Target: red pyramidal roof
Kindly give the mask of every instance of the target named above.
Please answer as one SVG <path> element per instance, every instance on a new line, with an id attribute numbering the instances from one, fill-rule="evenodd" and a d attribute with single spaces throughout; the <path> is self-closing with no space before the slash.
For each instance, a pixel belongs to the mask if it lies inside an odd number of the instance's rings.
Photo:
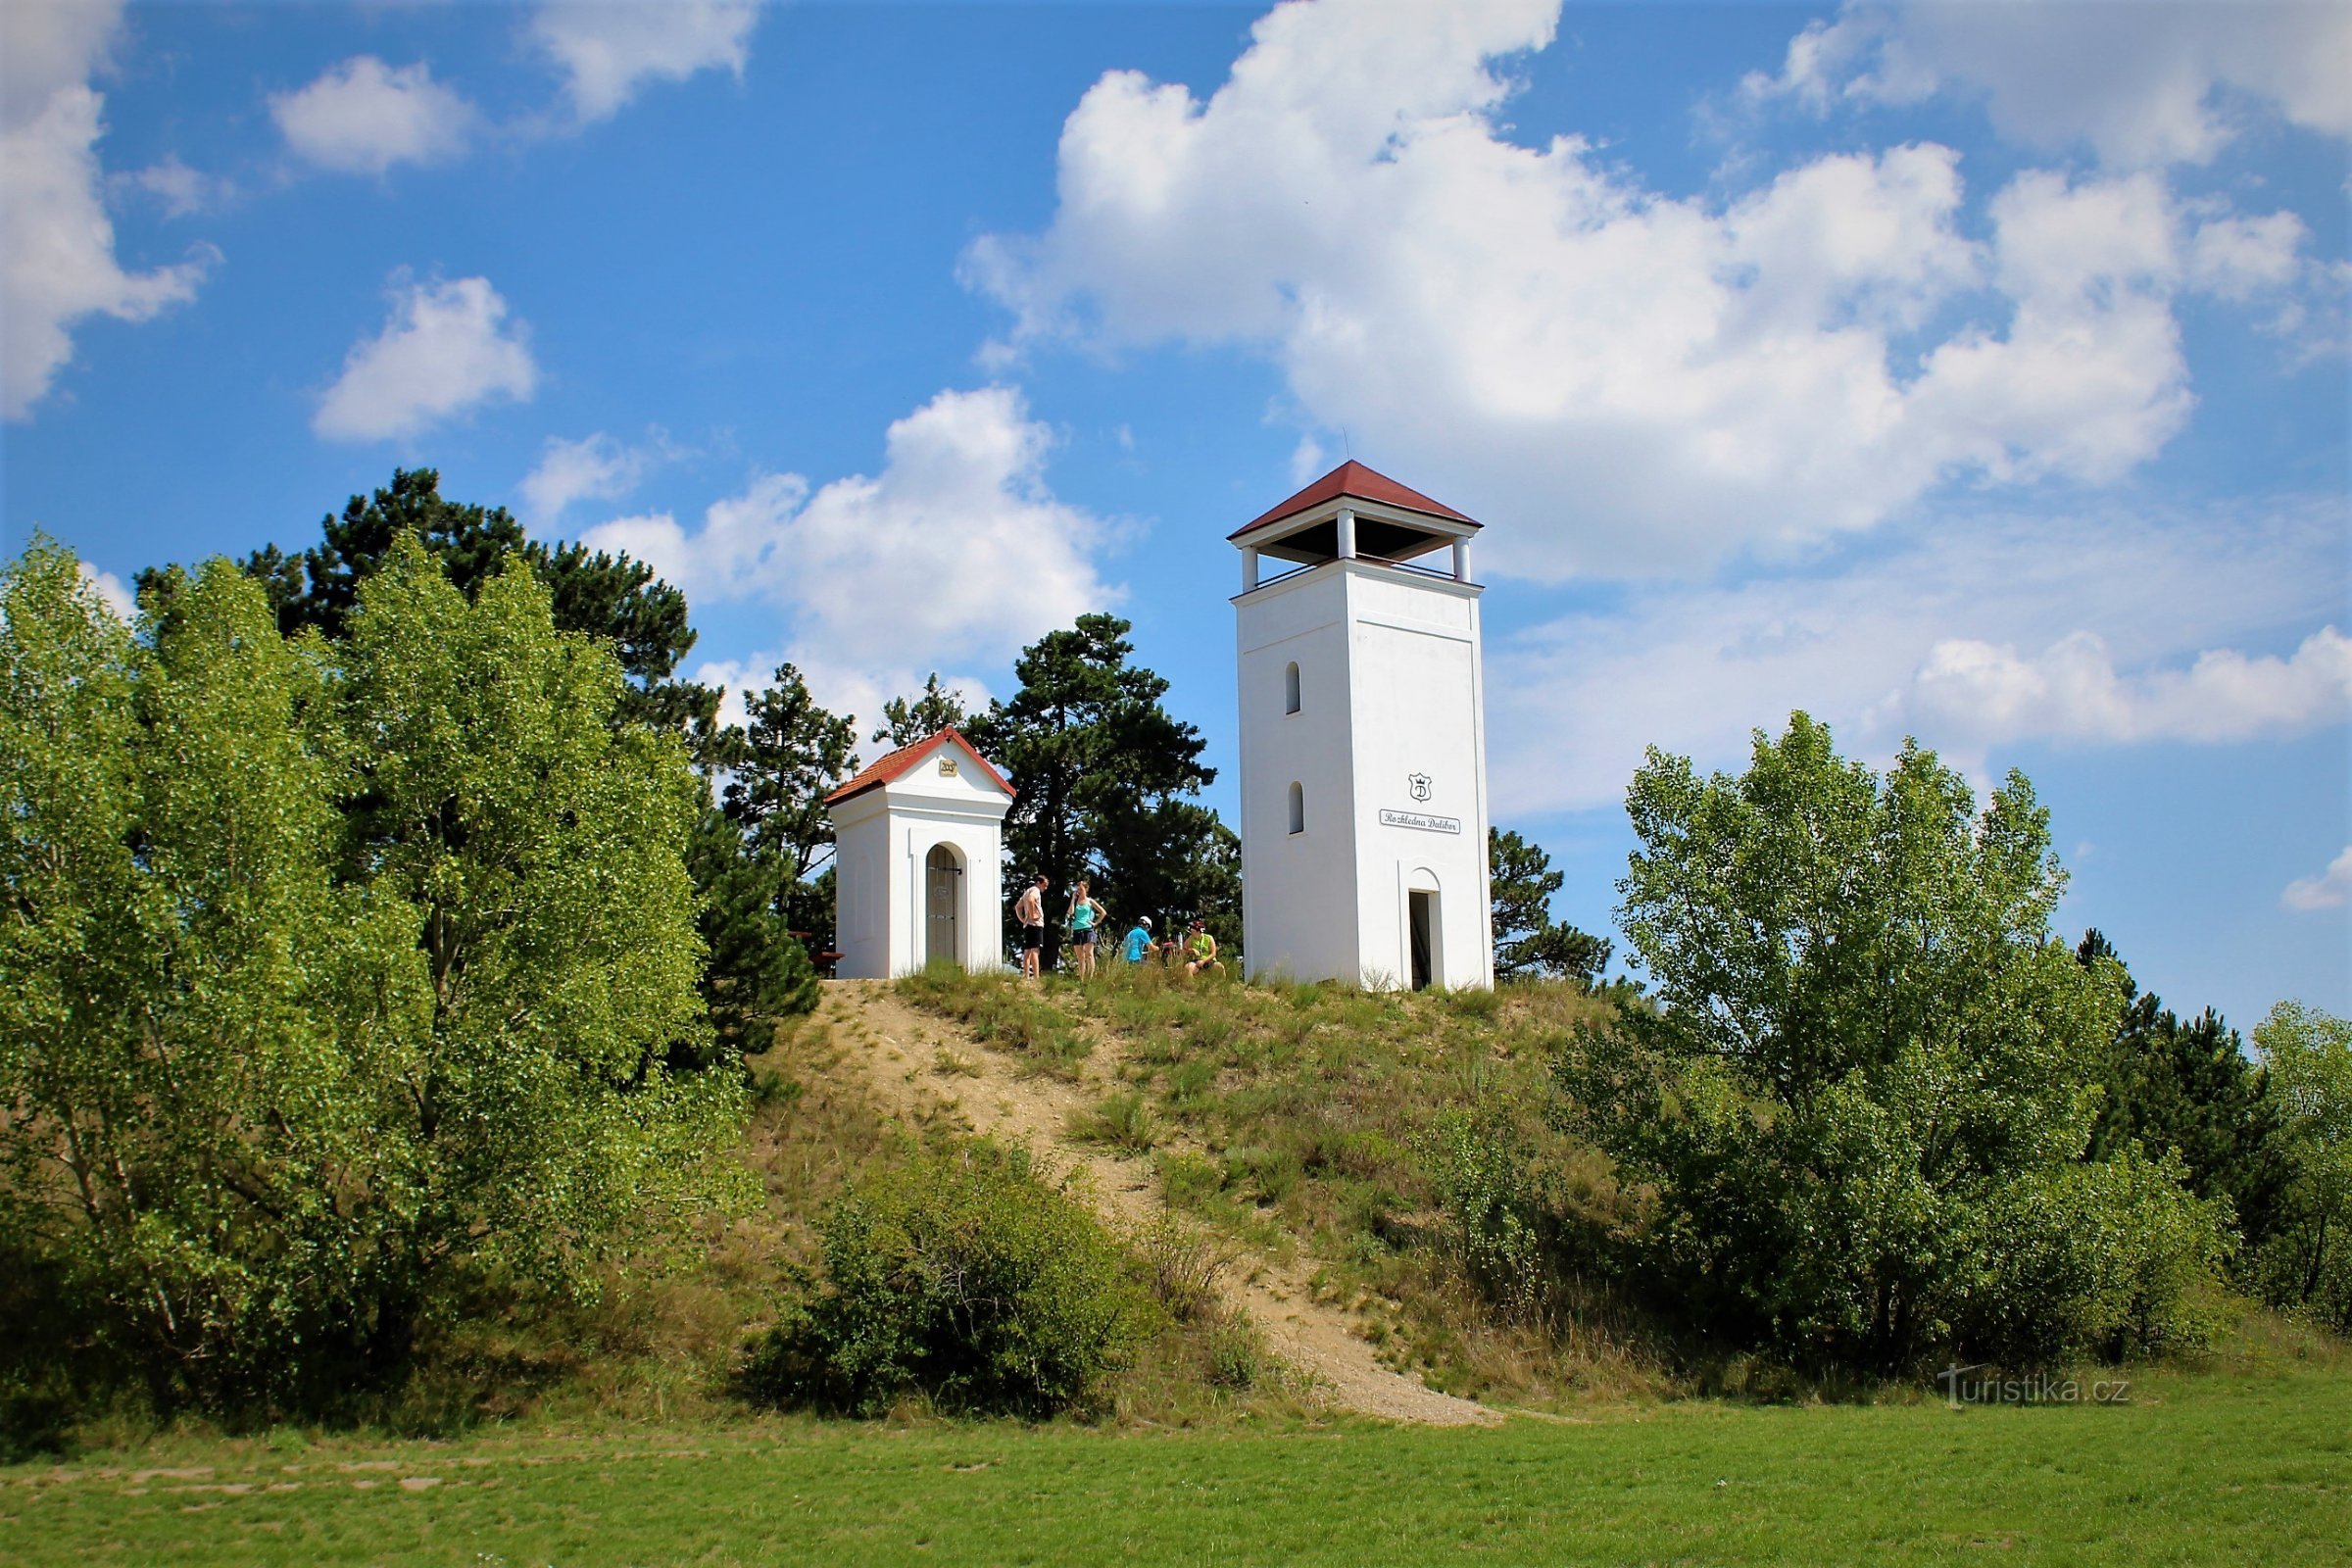
<path id="1" fill-rule="evenodd" d="M 950 725 L 916 743 L 886 754 L 826 797 L 825 804 L 830 806 L 906 776 L 943 739 L 953 742 L 977 763 L 986 776 L 1010 796 L 1017 792 L 957 729 Z"/>
<path id="2" fill-rule="evenodd" d="M 1343 496 L 1382 503 L 1480 527 L 1473 519 L 1350 459 L 1228 536 L 1234 540 L 1263 525 L 1301 513 Z"/>

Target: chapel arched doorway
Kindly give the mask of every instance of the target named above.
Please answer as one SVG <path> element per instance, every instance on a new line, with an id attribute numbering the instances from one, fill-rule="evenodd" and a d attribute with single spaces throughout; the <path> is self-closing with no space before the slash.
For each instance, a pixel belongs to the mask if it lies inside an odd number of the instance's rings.
<path id="1" fill-rule="evenodd" d="M 925 859 L 925 963 L 961 963 L 962 954 L 959 940 L 960 887 L 962 872 L 954 850 L 944 843 L 931 848 Z"/>

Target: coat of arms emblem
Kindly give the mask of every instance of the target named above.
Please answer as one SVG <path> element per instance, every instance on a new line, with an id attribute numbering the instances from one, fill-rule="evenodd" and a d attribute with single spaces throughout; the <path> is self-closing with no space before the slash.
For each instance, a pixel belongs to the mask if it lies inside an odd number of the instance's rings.
<path id="1" fill-rule="evenodd" d="M 1408 791 L 1411 799 L 1417 802 L 1427 802 L 1432 798 L 1433 782 L 1428 774 L 1416 772 L 1408 775 Z"/>

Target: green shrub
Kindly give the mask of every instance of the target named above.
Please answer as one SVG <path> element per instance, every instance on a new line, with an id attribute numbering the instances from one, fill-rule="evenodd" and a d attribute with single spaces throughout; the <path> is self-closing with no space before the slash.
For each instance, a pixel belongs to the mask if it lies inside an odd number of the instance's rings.
<path id="1" fill-rule="evenodd" d="M 1194 1323 L 1217 1319 L 1222 1305 L 1217 1283 L 1231 1268 L 1237 1256 L 1233 1249 L 1167 1215 L 1136 1237 L 1136 1248 L 1154 1298 L 1179 1322 Z"/>
<path id="2" fill-rule="evenodd" d="M 1539 1203 L 1527 1189 L 1528 1152 L 1508 1128 L 1494 1120 L 1451 1110 L 1423 1137 L 1421 1150 L 1446 1220 L 1448 1241 L 1467 1276 L 1488 1298 L 1515 1315 L 1532 1315 L 1542 1303 L 1546 1278 L 1545 1236 Z"/>
<path id="3" fill-rule="evenodd" d="M 748 1394 L 764 1402 L 825 1406 L 872 1414 L 915 1391 L 952 1409 L 1045 1414 L 1082 1402 L 1102 1376 L 1121 1365 L 1152 1325 L 1153 1308 L 1129 1278 L 1121 1252 L 1087 1211 L 1037 1176 L 1024 1152 L 978 1141 L 945 1152 L 930 1152 L 871 1180 L 833 1206 L 821 1230 L 823 1282 L 754 1347 L 744 1377 Z"/>
<path id="4" fill-rule="evenodd" d="M 1252 1325 L 1244 1319 L 1234 1318 L 1215 1325 L 1206 1338 L 1204 1377 L 1212 1386 L 1235 1391 L 1249 1390 L 1264 1380 L 1270 1368 L 1263 1341 Z"/>

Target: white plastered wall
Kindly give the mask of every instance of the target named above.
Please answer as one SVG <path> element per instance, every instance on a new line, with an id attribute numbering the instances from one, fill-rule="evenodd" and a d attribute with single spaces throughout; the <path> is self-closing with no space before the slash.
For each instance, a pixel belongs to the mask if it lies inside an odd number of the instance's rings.
<path id="1" fill-rule="evenodd" d="M 921 969 L 927 957 L 927 859 L 933 847 L 947 845 L 959 861 L 956 930 L 958 960 L 965 969 L 980 972 L 1003 967 L 1002 823 L 1011 801 L 953 741 L 943 741 L 898 780 L 863 792 L 829 808 L 836 834 L 836 926 L 842 978 L 888 978 Z M 953 775 L 940 770 L 943 758 L 958 764 Z"/>
<path id="2" fill-rule="evenodd" d="M 1478 588 L 1348 560 L 1329 562 L 1237 597 L 1246 963 L 1252 976 L 1286 973 L 1297 979 L 1343 978 L 1379 986 L 1410 983 L 1408 894 L 1415 886 L 1439 894 L 1435 982 L 1454 989 L 1493 985 Z M 1452 832 L 1384 824 L 1383 809 L 1456 825 Z M 1305 831 L 1290 833 L 1289 785 L 1303 786 Z M 1286 713 L 1286 666 L 1300 664 L 1300 710 Z M 1410 778 L 1428 778 L 1430 799 L 1414 800 Z"/>

